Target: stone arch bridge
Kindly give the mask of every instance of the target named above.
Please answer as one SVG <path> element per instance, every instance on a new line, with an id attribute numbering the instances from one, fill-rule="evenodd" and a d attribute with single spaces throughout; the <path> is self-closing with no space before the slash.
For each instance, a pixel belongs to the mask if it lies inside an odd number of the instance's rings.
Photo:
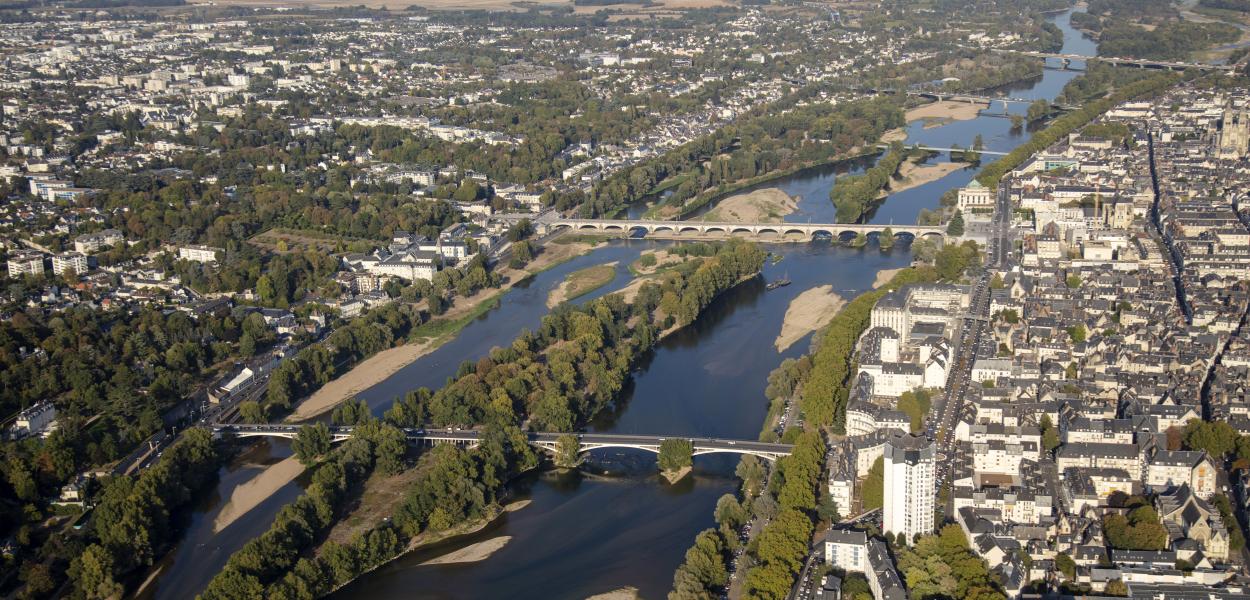
<path id="1" fill-rule="evenodd" d="M 938 226 L 876 224 L 767 223 L 743 223 L 700 221 L 640 220 L 549 218 L 535 223 L 545 226 L 549 232 L 564 228 L 579 232 L 618 233 L 624 234 L 640 231 L 648 235 L 679 236 L 684 235 L 709 235 L 713 234 L 750 237 L 774 236 L 781 241 L 797 237 L 804 241 L 820 236 L 836 238 L 846 235 L 879 234 L 889 227 L 896 236 L 907 235 L 919 238 L 935 237 L 945 237 L 945 228 Z"/>
<path id="2" fill-rule="evenodd" d="M 686 439 L 693 444 L 693 455 L 720 453 L 748 454 L 772 461 L 789 454 L 793 445 L 741 440 L 710 438 L 691 438 L 680 436 L 662 436 L 580 433 L 573 433 L 579 439 L 581 452 L 611 448 L 627 448 L 659 453 L 661 443 L 668 438 Z M 480 434 L 477 430 L 408 428 L 404 430 L 410 443 L 421 444 L 453 443 L 472 447 L 478 443 Z M 292 439 L 297 436 L 301 426 L 284 424 L 216 424 L 211 427 L 216 435 L 232 435 L 236 437 L 274 437 Z M 554 452 L 559 439 L 564 433 L 532 432 L 526 434 L 531 445 L 549 452 Z M 331 442 L 339 442 L 350 438 L 354 428 L 350 426 L 330 426 Z"/>

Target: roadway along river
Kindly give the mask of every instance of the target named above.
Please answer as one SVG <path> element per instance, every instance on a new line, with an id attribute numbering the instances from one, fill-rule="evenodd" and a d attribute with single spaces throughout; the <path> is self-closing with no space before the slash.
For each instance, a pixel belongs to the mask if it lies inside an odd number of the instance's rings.
<path id="1" fill-rule="evenodd" d="M 340 599 L 441 598 L 581 598 L 628 586 L 637 588 L 645 599 L 665 596 L 675 569 L 697 532 L 712 525 L 712 510 L 718 496 L 735 491 L 734 458 L 715 455 L 696 459 L 694 475 L 672 486 L 659 482 L 651 455 L 628 451 L 603 451 L 596 455 L 595 473 L 535 474 L 515 483 L 514 495 L 533 501 L 526 509 L 509 514 L 486 530 L 437 548 L 405 556 L 361 578 L 333 596 Z M 767 410 L 763 393 L 768 373 L 787 357 L 797 357 L 808 349 L 810 336 L 780 353 L 774 346 L 788 302 L 808 288 L 827 284 L 847 300 L 870 287 L 879 270 L 906 266 L 910 259 L 905 245 L 885 254 L 874 247 L 854 249 L 817 243 L 774 247 L 784 260 L 765 267 L 764 280 L 749 281 L 720 297 L 696 323 L 663 341 L 634 377 L 618 410 L 595 423 L 594 431 L 755 439 Z M 458 338 L 359 395 L 380 413 L 399 395 L 418 386 L 439 387 L 463 360 L 476 360 L 494 346 L 507 345 L 524 328 L 534 328 L 546 312 L 545 297 L 571 270 L 618 260 L 617 278 L 590 298 L 620 288 L 629 281 L 626 267 L 641 251 L 661 242 L 617 241 L 543 274 L 504 295 L 501 305 L 464 329 Z M 250 479 L 262 464 L 290 454 L 283 442 L 256 448 L 225 468 L 216 492 L 192 515 L 186 540 L 167 558 L 147 597 L 184 599 L 200 591 L 233 551 L 266 528 L 277 510 L 299 493 L 301 481 L 287 485 L 251 512 L 214 536 L 212 523 L 233 490 Z M 1008 151 L 1026 139 L 1003 117 L 985 116 L 926 130 L 920 122 L 909 125 L 907 142 L 946 147 L 955 144 L 968 146 L 979 132 L 990 150 Z M 837 176 L 864 168 L 865 162 L 813 169 L 760 186 L 777 187 L 802 199 L 788 221 L 832 221 L 833 209 L 827 194 Z M 960 170 L 940 180 L 893 195 L 869 219 L 877 223 L 912 223 L 921 208 L 935 209 L 943 191 L 966 184 L 974 173 Z M 511 536 L 511 541 L 487 560 L 470 564 L 418 566 L 430 556 L 499 536 Z M 1048 69 L 1040 79 L 1003 88 L 1012 97 L 1052 98 L 1078 73 Z M 1095 45 L 1070 28 L 1066 12 L 1052 18 L 1065 34 L 1064 53 L 1093 54 Z M 789 276 L 794 285 L 765 292 L 764 281 Z M 1012 105 L 1012 112 L 1024 112 L 1024 105 Z"/>

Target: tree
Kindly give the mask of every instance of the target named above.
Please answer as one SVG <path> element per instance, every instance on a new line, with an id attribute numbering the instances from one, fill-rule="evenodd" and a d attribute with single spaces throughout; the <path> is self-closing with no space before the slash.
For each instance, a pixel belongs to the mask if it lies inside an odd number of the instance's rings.
<path id="1" fill-rule="evenodd" d="M 1231 425 L 1224 421 L 1212 422 L 1207 422 L 1196 419 L 1192 419 L 1186 424 L 1184 432 L 1185 445 L 1190 449 L 1206 451 L 1213 458 L 1222 459 L 1236 447 L 1239 435 Z"/>
<path id="2" fill-rule="evenodd" d="M 1056 567 L 1068 580 L 1075 580 L 1076 574 L 1076 565 L 1073 559 L 1067 554 L 1060 553 L 1056 555 Z"/>
<path id="3" fill-rule="evenodd" d="M 736 530 L 746 523 L 749 517 L 748 513 L 738 501 L 733 494 L 724 494 L 717 502 L 714 514 L 714 519 L 718 525 L 727 526 L 731 529 Z"/>
<path id="4" fill-rule="evenodd" d="M 893 229 L 890 227 L 886 227 L 879 235 L 878 239 L 879 241 L 879 246 L 881 250 L 886 251 L 890 250 L 895 245 L 895 235 Z"/>
<path id="5" fill-rule="evenodd" d="M 1042 437 L 1042 445 L 1044 449 L 1048 454 L 1054 451 L 1060 444 L 1060 440 L 1058 431 L 1048 414 L 1043 414 L 1040 421 L 1040 426 Z"/>
<path id="6" fill-rule="evenodd" d="M 1066 284 L 1069 289 L 1075 289 L 1080 287 L 1082 283 L 1081 279 L 1078 275 L 1074 274 L 1069 274 L 1066 279 Z"/>
<path id="7" fill-rule="evenodd" d="M 670 473 L 679 471 L 692 465 L 693 445 L 689 439 L 669 438 L 661 441 L 658 461 L 658 465 L 662 471 Z"/>
<path id="8" fill-rule="evenodd" d="M 1067 331 L 1072 342 L 1077 343 L 1083 343 L 1087 338 L 1087 332 L 1084 324 L 1079 323 L 1068 328 Z"/>
<path id="9" fill-rule="evenodd" d="M 947 227 L 947 233 L 952 236 L 957 237 L 964 235 L 965 227 L 962 211 L 957 209 L 949 221 Z"/>
<path id="10" fill-rule="evenodd" d="M 570 469 L 575 468 L 581 463 L 580 448 L 580 441 L 576 435 L 570 434 L 564 434 L 557 438 L 554 461 L 556 466 L 565 469 Z"/>
<path id="11" fill-rule="evenodd" d="M 74 561 L 71 567 L 71 576 L 84 596 L 89 599 L 102 599 L 120 597 L 124 587 L 114 580 L 114 560 L 112 554 L 105 548 L 98 544 L 91 544 Z"/>
<path id="12" fill-rule="evenodd" d="M 992 276 L 990 284 L 991 289 L 1004 289 L 1006 286 L 1003 278 L 1001 274 L 996 272 Z"/>
<path id="13" fill-rule="evenodd" d="M 255 401 L 249 401 L 240 402 L 238 409 L 240 416 L 244 421 L 252 423 L 266 423 L 265 412 L 262 406 Z"/>
<path id="14" fill-rule="evenodd" d="M 883 489 L 884 465 L 882 457 L 878 457 L 871 467 L 867 476 L 861 488 L 861 506 L 863 510 L 870 510 L 883 507 Z"/>
<path id="15" fill-rule="evenodd" d="M 300 462 L 307 466 L 314 465 L 318 458 L 327 453 L 331 448 L 331 437 L 327 426 L 323 423 L 318 423 L 311 425 L 306 425 L 301 428 L 292 443 L 292 449 Z"/>

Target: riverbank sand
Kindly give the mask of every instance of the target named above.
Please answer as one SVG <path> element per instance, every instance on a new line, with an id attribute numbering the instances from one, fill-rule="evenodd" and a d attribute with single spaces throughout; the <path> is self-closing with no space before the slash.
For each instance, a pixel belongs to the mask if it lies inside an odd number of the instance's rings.
<path id="1" fill-rule="evenodd" d="M 797 200 L 778 188 L 766 188 L 747 193 L 733 195 L 717 202 L 714 208 L 704 215 L 700 220 L 715 222 L 779 222 L 797 209 Z"/>
<path id="2" fill-rule="evenodd" d="M 452 564 L 478 562 L 486 559 L 502 548 L 511 540 L 513 536 L 500 536 L 482 542 L 476 543 L 421 563 L 422 566 L 429 565 Z"/>
<path id="3" fill-rule="evenodd" d="M 304 470 L 304 466 L 293 456 L 265 468 L 248 481 L 236 487 L 231 494 L 230 498 L 214 520 L 214 533 L 218 533 L 299 476 Z"/>
<path id="4" fill-rule="evenodd" d="M 639 597 L 637 589 L 632 587 L 624 587 L 608 592 L 587 597 L 586 600 L 637 600 Z"/>
<path id="5" fill-rule="evenodd" d="M 872 287 L 875 289 L 879 288 L 887 283 L 897 274 L 908 267 L 901 267 L 903 268 L 891 269 L 881 269 L 877 274 Z"/>
<path id="6" fill-rule="evenodd" d="M 823 285 L 806 290 L 792 300 L 785 314 L 781 331 L 775 341 L 775 345 L 778 351 L 783 351 L 810 333 L 825 327 L 845 304 L 845 300 L 832 291 L 832 285 Z"/>

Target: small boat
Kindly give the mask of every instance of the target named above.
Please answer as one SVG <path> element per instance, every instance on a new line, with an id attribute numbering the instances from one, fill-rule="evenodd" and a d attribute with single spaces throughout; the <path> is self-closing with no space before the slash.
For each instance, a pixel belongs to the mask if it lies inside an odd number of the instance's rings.
<path id="1" fill-rule="evenodd" d="M 791 284 L 791 280 L 787 277 L 780 279 L 769 282 L 766 286 L 766 290 L 772 290 L 789 285 Z"/>

